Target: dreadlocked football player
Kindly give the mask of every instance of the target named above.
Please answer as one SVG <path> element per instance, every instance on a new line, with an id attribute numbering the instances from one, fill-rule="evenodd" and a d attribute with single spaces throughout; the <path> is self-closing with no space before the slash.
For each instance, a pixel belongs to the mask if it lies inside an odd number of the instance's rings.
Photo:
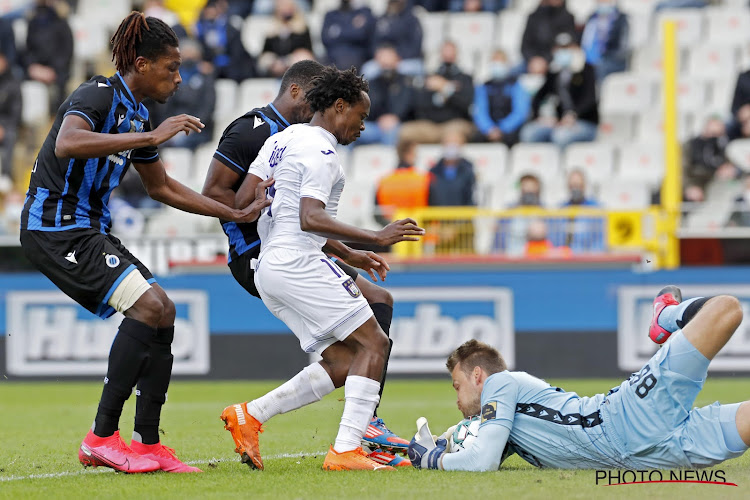
<path id="1" fill-rule="evenodd" d="M 236 194 L 247 174 L 249 167 L 268 138 L 294 124 L 310 122 L 313 114 L 305 98 L 314 78 L 322 73 L 324 66 L 312 60 L 298 62 L 291 66 L 282 77 L 279 91 L 273 102 L 264 107 L 254 109 L 233 121 L 224 132 L 211 162 L 202 193 L 229 206 L 234 206 L 239 201 Z M 389 267 L 383 258 L 374 253 L 352 249 L 337 240 L 329 239 L 322 250 L 338 257 L 336 265 L 355 282 L 369 304 L 380 327 L 388 336 L 393 312 L 393 299 L 390 293 L 359 275 L 354 266 L 363 269 L 377 282 L 376 273 L 383 279 Z M 253 261 L 257 260 L 261 247 L 257 222 L 241 224 L 222 220 L 222 227 L 229 240 L 228 265 L 236 281 L 252 295 L 260 298 L 254 279 Z M 370 457 L 384 464 L 394 466 L 409 466 L 410 462 L 396 455 L 392 451 L 406 451 L 409 442 L 392 433 L 377 414 L 377 409 L 362 441 L 372 450 Z M 233 422 L 234 408 L 222 416 L 234 437 L 237 451 L 249 465 L 260 468 L 263 464 L 249 461 L 239 422 Z M 381 381 L 381 397 L 385 381 L 387 358 Z M 251 428 L 247 435 L 258 435 Z"/>
<path id="2" fill-rule="evenodd" d="M 174 337 L 175 306 L 144 265 L 109 232 L 110 212 L 107 206 L 112 190 L 118 185 L 132 161 L 151 197 L 181 210 L 238 222 L 252 222 L 268 203 L 260 189 L 258 199 L 244 210 L 234 209 L 192 191 L 167 175 L 156 147 L 181 132 L 198 134 L 203 126 L 199 119 L 185 114 L 168 118 L 156 130 L 151 130 L 148 112 L 142 101 L 147 97 L 163 103 L 178 90 L 181 80 L 179 69 L 181 61 L 177 36 L 163 21 L 134 11 L 123 20 L 112 39 L 116 73 L 110 77 L 96 76 L 79 87 L 63 102 L 33 167 L 21 222 L 21 243 L 27 258 L 63 292 L 94 314 L 106 319 L 117 311 L 125 314 L 110 351 L 104 387 L 93 426 L 79 448 L 79 460 L 84 465 L 108 467 L 130 473 L 164 470 L 171 472 L 201 472 L 179 460 L 172 449 L 162 444 L 159 438 L 160 415 L 170 381 L 173 359 L 170 347 Z M 123 442 L 118 429 L 122 407 L 137 385 L 135 424 L 130 448 Z"/>

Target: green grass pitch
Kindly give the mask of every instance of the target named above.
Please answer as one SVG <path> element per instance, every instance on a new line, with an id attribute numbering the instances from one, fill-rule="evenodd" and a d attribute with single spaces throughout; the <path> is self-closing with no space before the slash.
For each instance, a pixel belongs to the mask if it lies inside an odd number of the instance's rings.
<path id="1" fill-rule="evenodd" d="M 0 382 L 0 498 L 238 498 L 267 498 L 276 500 L 290 498 L 403 498 L 431 500 L 445 498 L 550 499 L 675 498 L 750 498 L 750 453 L 720 466 L 728 480 L 739 487 L 693 484 L 596 486 L 594 471 L 536 470 L 515 456 L 504 463 L 500 471 L 492 473 L 452 473 L 437 471 L 400 470 L 392 472 L 325 472 L 320 469 L 327 447 L 334 440 L 343 406 L 343 389 L 338 390 L 318 404 L 270 420 L 260 440 L 266 471 L 250 471 L 233 451 L 233 444 L 218 416 L 227 404 L 251 399 L 278 385 L 272 382 L 220 382 L 176 380 L 172 385 L 162 421 L 163 443 L 176 448 L 182 459 L 204 469 L 204 474 L 186 475 L 159 473 L 140 475 L 119 475 L 105 468 L 83 469 L 77 462 L 77 449 L 94 416 L 101 387 L 100 383 L 47 382 L 43 383 Z M 393 430 L 410 439 L 415 431 L 415 419 L 426 415 L 434 432 L 440 432 L 460 419 L 449 378 L 428 381 L 392 380 L 388 383 L 380 413 Z M 709 379 L 696 404 L 703 405 L 716 401 L 732 402 L 750 399 L 750 384 L 747 379 Z M 555 384 L 585 396 L 605 391 L 619 382 L 615 380 L 549 380 Z M 128 442 L 132 428 L 134 397 L 127 402 L 120 429 Z"/>

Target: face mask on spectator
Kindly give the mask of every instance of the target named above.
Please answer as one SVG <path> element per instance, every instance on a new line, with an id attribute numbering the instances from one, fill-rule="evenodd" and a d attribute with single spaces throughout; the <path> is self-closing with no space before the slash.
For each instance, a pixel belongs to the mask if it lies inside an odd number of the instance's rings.
<path id="1" fill-rule="evenodd" d="M 489 67 L 490 73 L 493 80 L 500 80 L 504 79 L 508 76 L 509 72 L 508 65 L 502 62 L 496 61 L 498 62 L 492 62 Z"/>
<path id="2" fill-rule="evenodd" d="M 542 86 L 545 80 L 545 76 L 540 74 L 524 74 L 519 77 L 518 81 L 521 86 L 527 93 L 531 95 L 535 95 Z"/>
<path id="3" fill-rule="evenodd" d="M 575 188 L 570 190 L 570 202 L 574 204 L 581 204 L 584 200 L 584 193 L 581 189 Z"/>
<path id="4" fill-rule="evenodd" d="M 443 158 L 447 160 L 454 160 L 459 158 L 460 154 L 460 147 L 456 144 L 449 144 L 444 147 L 443 152 Z"/>
<path id="5" fill-rule="evenodd" d="M 556 50 L 553 57 L 553 64 L 561 69 L 567 69 L 570 65 L 572 61 L 573 57 L 573 52 L 569 49 L 565 49 L 561 48 Z"/>
<path id="6" fill-rule="evenodd" d="M 520 203 L 522 205 L 531 205 L 536 206 L 540 205 L 540 201 L 539 194 L 527 192 L 521 194 Z"/>

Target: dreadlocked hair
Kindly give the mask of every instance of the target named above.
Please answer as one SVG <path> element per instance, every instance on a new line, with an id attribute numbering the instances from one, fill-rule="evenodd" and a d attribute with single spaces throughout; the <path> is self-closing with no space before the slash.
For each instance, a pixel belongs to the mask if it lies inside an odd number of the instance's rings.
<path id="1" fill-rule="evenodd" d="M 123 74 L 134 66 L 136 58 L 141 56 L 151 60 L 155 60 L 164 53 L 167 47 L 179 47 L 179 41 L 173 30 L 159 18 L 147 17 L 141 12 L 133 11 L 123 20 L 109 42 L 113 45 L 112 58 L 118 71 Z"/>
<path id="2" fill-rule="evenodd" d="M 337 68 L 329 66 L 324 68 L 321 74 L 313 79 L 311 88 L 306 93 L 306 100 L 308 101 L 313 112 L 322 111 L 332 106 L 339 97 L 350 104 L 354 104 L 362 99 L 362 92 L 369 92 L 369 83 L 361 76 L 357 75 L 356 69 L 353 67 L 347 70 L 338 70 Z"/>

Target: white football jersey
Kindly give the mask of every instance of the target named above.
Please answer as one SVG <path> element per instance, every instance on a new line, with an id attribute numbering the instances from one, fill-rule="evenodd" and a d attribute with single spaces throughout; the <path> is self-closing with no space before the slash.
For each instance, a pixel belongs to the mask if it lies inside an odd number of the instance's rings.
<path id="1" fill-rule="evenodd" d="M 299 208 L 301 198 L 310 197 L 322 201 L 328 214 L 332 217 L 336 217 L 339 200 L 345 184 L 345 175 L 335 149 L 337 142 L 334 136 L 323 128 L 306 124 L 295 124 L 268 138 L 247 172 L 263 179 L 273 176 L 275 182 L 270 191 L 273 200 L 272 204 L 262 215 L 258 223 L 258 231 L 261 238 L 262 251 L 270 247 L 298 249 L 305 248 L 321 250 L 327 239 L 301 230 Z"/>

